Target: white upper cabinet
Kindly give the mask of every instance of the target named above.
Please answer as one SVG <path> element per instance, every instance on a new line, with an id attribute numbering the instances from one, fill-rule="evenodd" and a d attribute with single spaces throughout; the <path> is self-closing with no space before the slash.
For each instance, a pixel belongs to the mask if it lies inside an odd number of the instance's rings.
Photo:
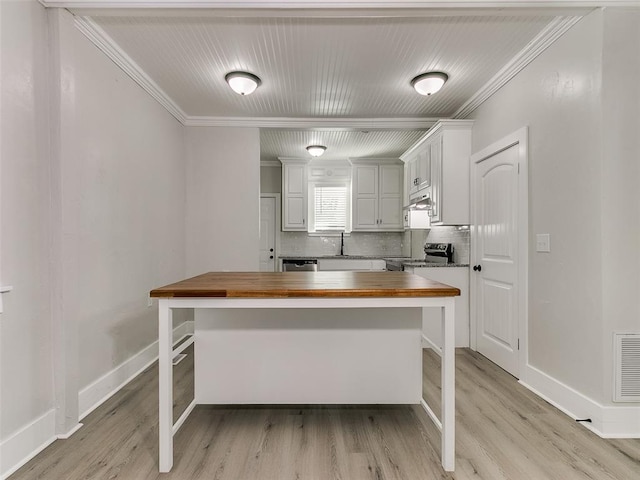
<path id="1" fill-rule="evenodd" d="M 401 156 L 406 165 L 425 157 L 429 165 L 429 178 L 425 182 L 414 182 L 409 186 L 410 194 L 422 189 L 430 195 L 432 202 L 432 208 L 430 213 L 432 225 L 468 225 L 470 221 L 469 192 L 469 177 L 470 167 L 472 120 L 442 120 L 437 123 L 414 145 Z"/>
<path id="2" fill-rule="evenodd" d="M 282 199 L 283 214 L 282 231 L 306 231 L 308 226 L 307 221 L 308 205 L 307 162 L 303 160 L 290 160 L 280 159 L 283 165 L 282 172 L 283 198 Z"/>
<path id="3" fill-rule="evenodd" d="M 403 199 L 403 183 L 404 173 L 403 166 L 396 161 L 368 160 L 352 160 L 353 170 L 352 194 L 353 198 L 353 231 L 399 231 L 403 229 L 402 207 Z"/>
<path id="4" fill-rule="evenodd" d="M 405 191 L 408 195 L 414 194 L 414 193 L 431 185 L 431 154 L 429 145 L 424 145 L 423 148 L 414 150 L 409 156 L 404 158 L 405 164 L 405 168 L 408 172 L 408 182 Z"/>

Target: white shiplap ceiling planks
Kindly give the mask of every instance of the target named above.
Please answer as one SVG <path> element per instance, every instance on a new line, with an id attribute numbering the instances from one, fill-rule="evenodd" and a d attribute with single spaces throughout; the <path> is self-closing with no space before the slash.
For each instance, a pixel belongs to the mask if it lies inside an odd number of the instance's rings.
<path id="1" fill-rule="evenodd" d="M 530 15 L 500 15 L 370 18 L 265 17 L 173 16 L 98 16 L 93 19 L 158 85 L 188 116 L 251 117 L 449 117 L 550 22 L 554 16 Z M 450 74 L 450 80 L 439 94 L 422 98 L 414 92 L 409 83 L 414 76 L 427 70 L 442 70 Z M 233 94 L 224 81 L 224 75 L 230 70 L 247 70 L 261 77 L 263 84 L 257 92 L 247 98 Z"/>
<path id="2" fill-rule="evenodd" d="M 350 158 L 397 158 L 419 139 L 426 132 L 422 131 L 329 131 L 262 129 L 260 133 L 261 155 L 261 161 L 272 161 L 282 157 L 311 158 L 304 148 L 309 145 L 319 144 L 327 146 L 327 150 L 320 159 L 325 160 L 346 160 Z"/>
<path id="3" fill-rule="evenodd" d="M 261 126 L 261 160 L 270 161 L 282 157 L 308 157 L 304 147 L 315 142 L 328 146 L 324 159 L 399 157 L 439 118 L 462 118 L 511 77 L 504 74 L 524 67 L 547 42 L 551 42 L 580 17 L 560 17 L 564 14 L 554 9 L 479 9 L 468 11 L 418 9 L 377 11 L 364 9 L 311 11 L 266 9 L 236 10 L 146 9 L 85 11 L 90 17 L 76 19 L 78 27 L 185 125 L 224 125 Z M 419 96 L 410 85 L 412 77 L 429 70 L 443 70 L 451 77 L 441 91 L 430 97 Z M 232 70 L 246 70 L 260 76 L 262 84 L 254 94 L 244 97 L 231 92 L 223 77 Z"/>

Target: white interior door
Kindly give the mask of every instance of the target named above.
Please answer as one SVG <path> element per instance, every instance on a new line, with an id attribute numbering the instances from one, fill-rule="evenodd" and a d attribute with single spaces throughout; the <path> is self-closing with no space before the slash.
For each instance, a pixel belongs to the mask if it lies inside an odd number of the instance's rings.
<path id="1" fill-rule="evenodd" d="M 523 274 L 526 269 L 526 233 L 523 238 L 521 230 L 526 230 L 526 179 L 522 179 L 526 171 L 526 129 L 509 136 L 471 157 L 473 173 L 472 188 L 474 211 L 472 235 L 473 250 L 471 279 L 472 295 L 472 315 L 474 319 L 476 350 L 513 375 L 519 377 L 521 356 L 519 351 L 526 332 L 526 279 Z"/>
<path id="2" fill-rule="evenodd" d="M 277 203 L 275 197 L 261 197 L 260 202 L 260 259 L 259 263 L 261 272 L 272 272 L 276 271 L 276 209 Z"/>

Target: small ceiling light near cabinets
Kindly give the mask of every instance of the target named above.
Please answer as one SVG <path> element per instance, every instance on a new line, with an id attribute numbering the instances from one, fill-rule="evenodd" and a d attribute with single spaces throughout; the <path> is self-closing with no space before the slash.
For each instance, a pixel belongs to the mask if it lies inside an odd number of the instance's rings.
<path id="1" fill-rule="evenodd" d="M 318 157 L 322 155 L 324 153 L 327 148 L 326 146 L 318 145 L 311 145 L 306 147 L 306 149 L 310 155 L 314 157 Z"/>
<path id="2" fill-rule="evenodd" d="M 448 79 L 448 74 L 441 72 L 428 72 L 417 76 L 411 80 L 411 84 L 419 94 L 427 96 L 435 93 L 439 91 Z"/>
<path id="3" fill-rule="evenodd" d="M 248 95 L 254 92 L 261 83 L 260 78 L 253 74 L 241 71 L 234 71 L 226 74 L 225 79 L 233 91 L 241 95 Z"/>

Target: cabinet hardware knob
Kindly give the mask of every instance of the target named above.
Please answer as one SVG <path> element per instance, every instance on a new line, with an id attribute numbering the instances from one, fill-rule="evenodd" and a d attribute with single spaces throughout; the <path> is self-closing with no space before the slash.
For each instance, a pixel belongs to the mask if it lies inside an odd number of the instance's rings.
<path id="1" fill-rule="evenodd" d="M 476 271 L 480 272 L 482 269 L 481 265 L 475 265 L 474 267 L 473 265 L 473 270 Z"/>
<path id="2" fill-rule="evenodd" d="M 275 250 L 272 248 L 270 248 L 270 252 L 273 252 Z"/>
<path id="3" fill-rule="evenodd" d="M 268 258 L 272 259 L 275 257 L 272 255 Z"/>

